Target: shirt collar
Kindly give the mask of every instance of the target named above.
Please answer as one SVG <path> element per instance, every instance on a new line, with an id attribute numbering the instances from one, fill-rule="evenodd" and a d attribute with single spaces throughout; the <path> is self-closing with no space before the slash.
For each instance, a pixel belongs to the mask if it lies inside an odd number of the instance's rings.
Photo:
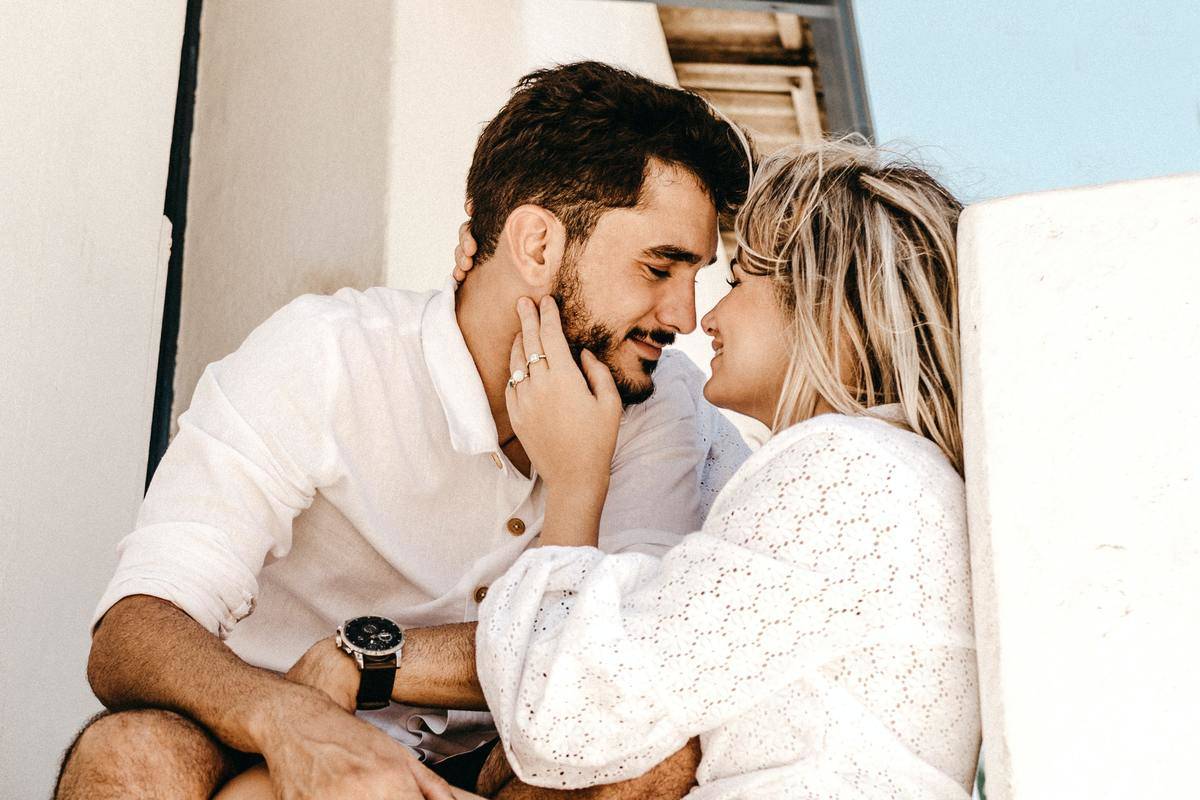
<path id="1" fill-rule="evenodd" d="M 420 328 L 423 357 L 446 416 L 453 450 L 465 454 L 480 454 L 494 452 L 498 449 L 497 431 L 483 384 L 458 324 L 455 311 L 456 283 L 451 279 L 443 289 L 435 293 L 424 310 Z"/>

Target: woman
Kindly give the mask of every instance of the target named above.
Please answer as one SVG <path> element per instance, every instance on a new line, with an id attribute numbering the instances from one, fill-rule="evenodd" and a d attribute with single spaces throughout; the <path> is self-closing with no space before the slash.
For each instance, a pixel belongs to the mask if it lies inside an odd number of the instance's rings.
<path id="1" fill-rule="evenodd" d="M 959 205 L 935 180 L 913 165 L 880 163 L 877 150 L 844 142 L 777 153 L 762 164 L 736 222 L 738 247 L 728 295 L 701 321 L 715 350 L 705 396 L 713 403 L 759 418 L 774 434 L 726 485 L 703 527 L 660 560 L 639 554 L 605 555 L 593 547 L 619 409 L 605 373 L 586 354 L 583 363 L 591 391 L 568 356 L 552 302 L 521 304 L 524 333 L 514 344 L 512 366 L 529 374 L 507 391 L 513 425 L 560 512 L 541 534 L 543 547 L 528 551 L 490 591 L 482 607 L 477 643 L 479 675 L 513 769 L 525 782 L 569 788 L 624 780 L 641 774 L 699 736 L 704 754 L 690 798 L 968 798 L 978 752 L 979 724 L 958 412 L 960 387 L 954 242 Z"/>

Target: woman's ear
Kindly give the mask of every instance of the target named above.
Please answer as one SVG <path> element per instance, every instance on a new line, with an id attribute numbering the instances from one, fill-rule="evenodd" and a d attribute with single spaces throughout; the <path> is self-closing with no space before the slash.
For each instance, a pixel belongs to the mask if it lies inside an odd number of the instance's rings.
<path id="1" fill-rule="evenodd" d="M 542 207 L 532 204 L 526 204 L 518 207 L 509 214 L 501 234 L 501 238 L 509 252 L 519 275 L 538 294 L 544 293 L 553 283 L 561 264 L 565 247 L 565 229 L 554 214 Z"/>

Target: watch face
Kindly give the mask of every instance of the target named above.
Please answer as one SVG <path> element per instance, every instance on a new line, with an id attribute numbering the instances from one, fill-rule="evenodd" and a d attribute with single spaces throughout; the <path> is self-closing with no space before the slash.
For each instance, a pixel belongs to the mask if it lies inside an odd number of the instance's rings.
<path id="1" fill-rule="evenodd" d="M 342 630 L 342 639 L 354 649 L 370 655 L 387 655 L 397 650 L 401 645 L 403 634 L 400 628 L 391 620 L 376 616 L 365 616 L 352 619 L 344 623 Z"/>

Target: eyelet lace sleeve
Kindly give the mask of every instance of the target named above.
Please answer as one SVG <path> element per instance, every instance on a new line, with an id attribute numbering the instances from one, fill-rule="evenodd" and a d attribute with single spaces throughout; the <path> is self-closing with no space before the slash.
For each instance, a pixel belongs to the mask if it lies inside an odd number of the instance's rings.
<path id="1" fill-rule="evenodd" d="M 804 764 L 865 763 L 870 770 L 873 754 L 850 754 L 850 761 L 816 757 L 823 743 L 849 742 L 845 749 L 860 749 L 868 741 L 836 726 L 866 717 L 931 715 L 929 707 L 906 707 L 902 684 L 881 699 L 853 686 L 875 686 L 876 652 L 902 651 L 942 672 L 933 704 L 968 701 L 966 740 L 947 757 L 955 772 L 971 773 L 978 736 L 962 481 L 929 442 L 881 422 L 830 416 L 805 423 L 779 435 L 751 457 L 718 498 L 704 527 L 659 559 L 638 554 L 605 555 L 592 548 L 547 547 L 529 551 L 492 587 L 481 610 L 477 654 L 479 676 L 514 771 L 527 783 L 571 789 L 637 777 L 680 748 L 693 736 L 705 734 L 705 762 L 698 773 L 703 797 L 743 795 L 703 792 L 705 782 L 733 779 L 751 770 L 792 768 L 784 782 L 803 779 Z M 747 720 L 811 719 L 819 731 L 787 724 L 746 737 Z M 879 725 L 900 743 L 914 728 L 882 717 Z M 941 776 L 946 786 L 962 786 L 923 762 L 921 768 Z M 947 652 L 964 667 L 945 672 Z M 917 736 L 945 736 L 947 732 L 919 729 Z M 914 749 L 898 746 L 891 757 Z"/>

